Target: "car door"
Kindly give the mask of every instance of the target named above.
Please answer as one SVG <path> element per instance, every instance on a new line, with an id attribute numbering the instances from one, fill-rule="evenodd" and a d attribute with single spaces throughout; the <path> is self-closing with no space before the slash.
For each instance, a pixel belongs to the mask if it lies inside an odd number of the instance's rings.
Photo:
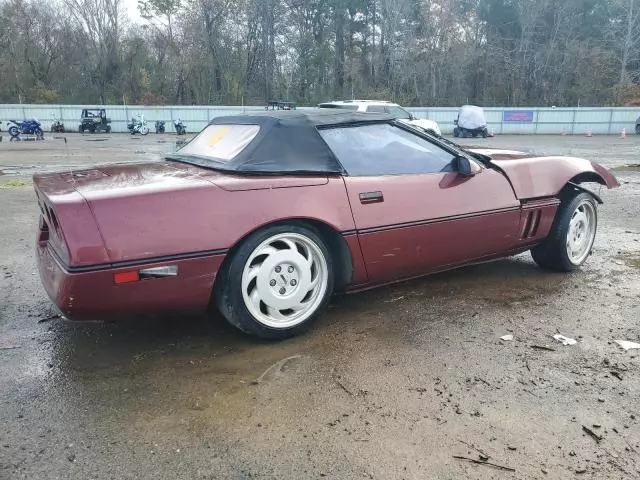
<path id="1" fill-rule="evenodd" d="M 377 283 L 413 276 L 484 258 L 504 252 L 516 244 L 520 217 L 520 205 L 507 179 L 500 172 L 474 163 L 477 174 L 465 177 L 456 171 L 456 154 L 449 150 L 397 125 L 380 123 L 365 125 L 321 130 L 322 136 L 347 171 L 344 180 L 370 282 Z"/>

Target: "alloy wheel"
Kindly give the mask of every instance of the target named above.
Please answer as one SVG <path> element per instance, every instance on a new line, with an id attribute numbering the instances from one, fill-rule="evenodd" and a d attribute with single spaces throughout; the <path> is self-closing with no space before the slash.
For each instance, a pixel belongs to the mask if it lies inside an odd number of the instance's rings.
<path id="1" fill-rule="evenodd" d="M 245 305 L 255 320 L 266 326 L 277 329 L 291 328 L 303 322 L 315 313 L 322 302 L 328 285 L 328 267 L 326 258 L 318 245 L 305 235 L 293 233 L 284 233 L 270 237 L 255 248 L 246 262 L 242 276 L 242 293 Z"/>

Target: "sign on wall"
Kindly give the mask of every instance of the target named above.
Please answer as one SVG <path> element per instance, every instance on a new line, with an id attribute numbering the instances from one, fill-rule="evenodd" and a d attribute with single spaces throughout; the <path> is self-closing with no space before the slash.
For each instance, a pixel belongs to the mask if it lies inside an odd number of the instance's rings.
<path id="1" fill-rule="evenodd" d="M 532 111 L 503 111 L 503 121 L 506 122 L 529 122 L 529 123 L 533 122 L 534 112 Z"/>

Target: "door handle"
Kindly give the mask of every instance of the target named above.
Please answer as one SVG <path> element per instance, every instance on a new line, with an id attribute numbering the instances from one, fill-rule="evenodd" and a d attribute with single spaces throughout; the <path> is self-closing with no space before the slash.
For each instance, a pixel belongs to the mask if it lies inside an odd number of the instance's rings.
<path id="1" fill-rule="evenodd" d="M 376 191 L 372 192 L 364 192 L 359 194 L 360 203 L 364 204 L 375 203 L 379 203 L 384 201 L 384 197 L 382 191 Z"/>

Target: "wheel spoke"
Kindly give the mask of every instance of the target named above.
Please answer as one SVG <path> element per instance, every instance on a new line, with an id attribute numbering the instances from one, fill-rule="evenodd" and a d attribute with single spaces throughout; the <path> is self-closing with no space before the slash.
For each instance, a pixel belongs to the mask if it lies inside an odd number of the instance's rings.
<path id="1" fill-rule="evenodd" d="M 247 285 L 251 283 L 252 280 L 258 276 L 260 270 L 260 266 L 254 266 L 249 268 L 245 275 L 245 281 Z"/>
<path id="2" fill-rule="evenodd" d="M 267 312 L 269 316 L 277 320 L 286 320 L 287 318 L 286 316 L 282 314 L 279 310 L 272 307 L 268 305 L 266 305 Z"/>
<path id="3" fill-rule="evenodd" d="M 289 248 L 291 250 L 294 252 L 297 252 L 297 248 L 296 243 L 289 239 L 283 239 L 282 242 L 286 244 Z"/>
<path id="4" fill-rule="evenodd" d="M 261 300 L 257 288 L 255 288 L 250 292 L 249 296 L 250 300 L 256 310 L 260 311 L 260 306 Z"/>
<path id="5" fill-rule="evenodd" d="M 309 285 L 308 291 L 309 290 L 311 290 L 315 288 L 318 284 L 320 279 L 320 276 L 317 272 L 315 278 L 312 279 Z"/>
<path id="6" fill-rule="evenodd" d="M 267 245 L 253 255 L 252 254 L 252 258 L 255 258 L 261 256 L 269 256 L 273 254 L 277 253 L 278 250 L 273 247 L 269 245 Z"/>

